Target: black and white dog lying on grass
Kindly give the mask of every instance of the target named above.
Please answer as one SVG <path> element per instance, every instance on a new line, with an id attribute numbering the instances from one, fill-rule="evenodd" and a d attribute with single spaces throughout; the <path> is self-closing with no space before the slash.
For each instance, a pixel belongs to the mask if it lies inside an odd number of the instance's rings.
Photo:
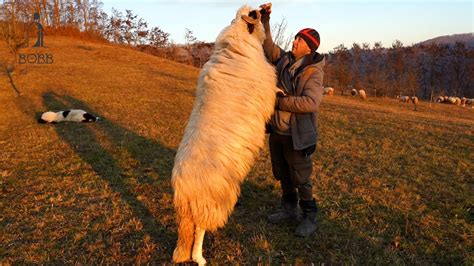
<path id="1" fill-rule="evenodd" d="M 73 109 L 69 110 L 61 111 L 57 112 L 53 112 L 49 111 L 42 114 L 40 118 L 38 120 L 39 123 L 48 123 L 71 122 L 95 122 L 99 120 L 100 120 L 100 118 L 93 115 L 82 110 L 78 109 Z"/>

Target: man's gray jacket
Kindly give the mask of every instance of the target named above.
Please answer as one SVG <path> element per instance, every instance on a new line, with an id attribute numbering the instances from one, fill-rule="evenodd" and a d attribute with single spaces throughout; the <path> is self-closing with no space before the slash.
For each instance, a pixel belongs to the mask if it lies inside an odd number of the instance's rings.
<path id="1" fill-rule="evenodd" d="M 264 49 L 267 59 L 276 66 L 278 77 L 278 87 L 284 90 L 289 96 L 277 98 L 276 109 L 276 113 L 279 110 L 291 113 L 290 120 L 290 131 L 293 142 L 293 146 L 295 150 L 302 150 L 316 145 L 317 137 L 317 115 L 322 98 L 323 92 L 323 78 L 324 74 L 323 69 L 325 63 L 324 56 L 316 52 L 306 55 L 298 68 L 290 73 L 289 70 L 295 60 L 291 52 L 286 52 L 273 43 L 269 27 L 268 22 L 264 22 L 266 33 L 266 38 L 264 42 Z"/>

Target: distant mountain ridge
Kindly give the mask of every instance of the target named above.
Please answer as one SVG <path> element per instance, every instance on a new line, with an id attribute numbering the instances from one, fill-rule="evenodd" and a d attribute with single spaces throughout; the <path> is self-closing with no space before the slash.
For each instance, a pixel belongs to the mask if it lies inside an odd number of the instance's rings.
<path id="1" fill-rule="evenodd" d="M 441 36 L 423 41 L 417 44 L 422 45 L 429 45 L 434 43 L 439 44 L 444 44 L 453 45 L 457 42 L 461 42 L 466 44 L 467 47 L 474 48 L 474 33 L 466 33 L 462 34 L 457 34 L 451 35 Z"/>

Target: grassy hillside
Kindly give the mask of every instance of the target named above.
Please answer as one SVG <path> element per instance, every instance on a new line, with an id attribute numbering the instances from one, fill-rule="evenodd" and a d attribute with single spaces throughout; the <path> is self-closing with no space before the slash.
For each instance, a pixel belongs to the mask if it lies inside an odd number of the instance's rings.
<path id="1" fill-rule="evenodd" d="M 5 75 L 0 76 L 0 263 L 118 263 L 170 262 L 177 235 L 173 209 L 170 177 L 175 153 L 192 107 L 197 69 L 126 49 L 71 39 L 47 36 L 45 52 L 54 54 L 54 64 L 27 67 L 20 79 L 21 96 L 16 98 Z M 294 224 L 277 226 L 266 223 L 265 216 L 279 206 L 279 186 L 272 178 L 268 149 L 263 150 L 243 187 L 241 198 L 226 227 L 205 237 L 204 254 L 210 263 L 306 263 L 313 262 L 336 263 L 439 263 L 474 264 L 473 247 L 474 197 L 473 192 L 474 160 L 474 110 L 452 106 L 422 104 L 416 113 L 411 106 L 391 100 L 373 99 L 363 102 L 351 97 L 336 96 L 325 98 L 321 108 L 318 150 L 314 159 L 314 173 L 315 196 L 320 206 L 318 233 L 307 240 L 293 237 Z M 44 125 L 34 121 L 42 111 L 80 108 L 102 117 L 103 121 L 97 123 Z M 6 56 L 5 48 L 0 46 L 0 56 Z"/>

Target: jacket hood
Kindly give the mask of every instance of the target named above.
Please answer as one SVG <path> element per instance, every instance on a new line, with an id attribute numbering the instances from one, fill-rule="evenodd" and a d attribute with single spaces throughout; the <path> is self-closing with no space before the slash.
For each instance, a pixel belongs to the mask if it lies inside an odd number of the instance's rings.
<path id="1" fill-rule="evenodd" d="M 324 66 L 325 62 L 325 57 L 319 53 L 315 52 L 316 53 L 309 54 L 305 56 L 304 61 L 302 67 L 303 68 L 310 65 L 321 65 L 321 67 Z"/>
<path id="2" fill-rule="evenodd" d="M 316 52 L 304 56 L 303 60 L 304 60 L 302 64 L 298 69 L 295 74 L 295 76 L 296 76 L 308 67 L 313 67 L 322 70 L 325 64 L 325 56 Z"/>

